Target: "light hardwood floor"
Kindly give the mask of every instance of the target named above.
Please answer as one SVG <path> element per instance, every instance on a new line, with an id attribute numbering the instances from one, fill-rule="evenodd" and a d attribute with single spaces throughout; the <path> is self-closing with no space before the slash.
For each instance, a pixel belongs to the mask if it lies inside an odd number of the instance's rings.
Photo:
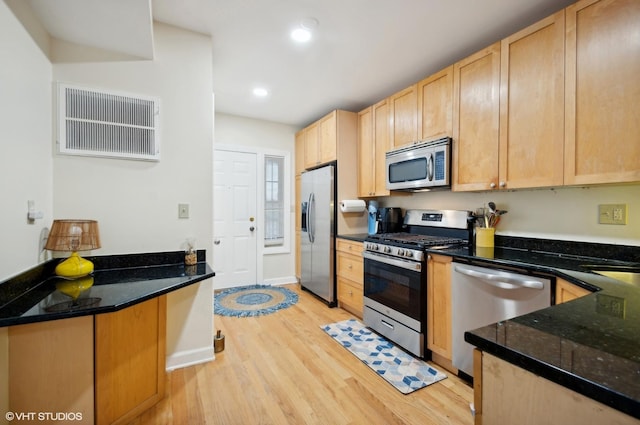
<path id="1" fill-rule="evenodd" d="M 404 396 L 326 334 L 319 326 L 354 317 L 340 308 L 329 308 L 297 285 L 286 285 L 299 294 L 299 302 L 294 306 L 270 315 L 253 318 L 234 318 L 215 316 L 214 326 L 225 334 L 225 350 L 216 354 L 215 361 L 174 371 L 167 374 L 166 397 L 155 406 L 133 421 L 131 425 L 150 424 L 442 424 L 458 424 L 471 425 L 473 421 L 468 407 L 474 396 L 472 388 L 454 375 L 437 366 L 449 378 Z"/>

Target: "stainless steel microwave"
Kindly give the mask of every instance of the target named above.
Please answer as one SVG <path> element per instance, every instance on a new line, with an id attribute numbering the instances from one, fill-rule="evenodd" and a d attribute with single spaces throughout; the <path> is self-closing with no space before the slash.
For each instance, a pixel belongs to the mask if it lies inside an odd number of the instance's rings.
<path id="1" fill-rule="evenodd" d="M 434 141 L 420 142 L 405 147 L 390 151 L 386 153 L 386 188 L 390 190 L 404 190 L 415 191 L 439 188 L 445 188 L 450 186 L 451 138 L 446 137 Z"/>

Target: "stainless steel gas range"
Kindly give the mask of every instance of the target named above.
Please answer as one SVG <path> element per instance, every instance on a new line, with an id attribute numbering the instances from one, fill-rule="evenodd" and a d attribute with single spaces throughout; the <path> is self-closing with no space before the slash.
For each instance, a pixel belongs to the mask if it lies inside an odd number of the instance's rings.
<path id="1" fill-rule="evenodd" d="M 403 232 L 371 235 L 364 242 L 364 303 L 363 320 L 365 325 L 417 356 L 425 358 L 425 341 L 427 314 L 427 277 L 426 248 L 435 249 L 456 246 L 468 246 L 471 228 L 469 211 L 449 210 L 407 210 L 404 217 Z"/>

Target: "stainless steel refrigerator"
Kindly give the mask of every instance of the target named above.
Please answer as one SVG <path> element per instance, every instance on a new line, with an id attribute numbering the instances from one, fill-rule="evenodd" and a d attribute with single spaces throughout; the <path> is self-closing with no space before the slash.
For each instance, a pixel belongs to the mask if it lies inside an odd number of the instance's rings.
<path id="1" fill-rule="evenodd" d="M 335 246 L 336 204 L 335 169 L 332 164 L 324 167 L 302 173 L 301 178 L 301 202 L 302 218 L 301 241 L 301 286 L 324 300 L 331 306 L 336 306 L 335 281 Z"/>

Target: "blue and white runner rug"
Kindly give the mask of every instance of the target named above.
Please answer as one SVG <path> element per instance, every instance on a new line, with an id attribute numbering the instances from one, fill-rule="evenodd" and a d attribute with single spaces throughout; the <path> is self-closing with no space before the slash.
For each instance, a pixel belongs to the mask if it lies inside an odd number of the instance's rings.
<path id="1" fill-rule="evenodd" d="M 353 319 L 321 326 L 324 331 L 402 393 L 407 394 L 446 378 L 445 374 L 438 371 L 425 362 L 410 355 L 383 337 L 373 332 L 357 320 Z"/>

